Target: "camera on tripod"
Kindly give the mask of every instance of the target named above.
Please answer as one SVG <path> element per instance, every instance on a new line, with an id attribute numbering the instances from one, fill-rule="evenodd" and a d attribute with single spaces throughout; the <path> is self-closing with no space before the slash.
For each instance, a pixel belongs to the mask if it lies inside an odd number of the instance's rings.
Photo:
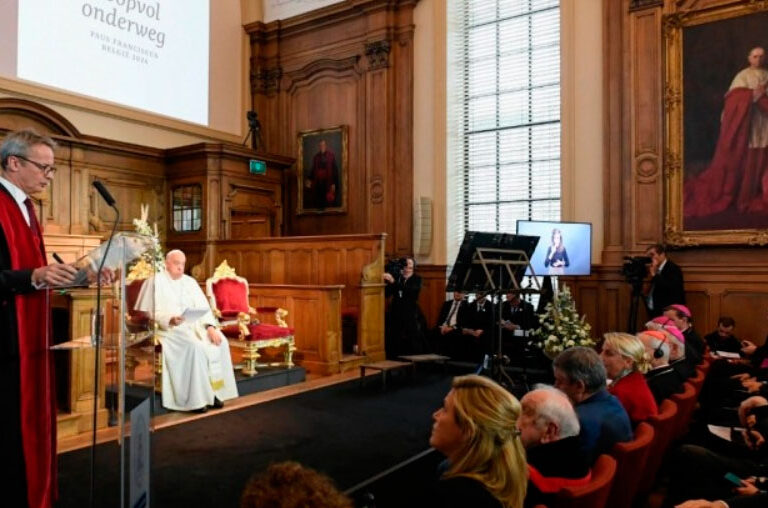
<path id="1" fill-rule="evenodd" d="M 624 263 L 621 269 L 621 273 L 629 283 L 639 283 L 643 281 L 648 273 L 648 269 L 647 267 L 653 260 L 647 256 L 636 256 L 632 257 L 624 256 Z"/>
<path id="2" fill-rule="evenodd" d="M 398 279 L 402 275 L 402 271 L 407 265 L 407 258 L 396 258 L 388 261 L 385 265 L 384 269 L 385 273 L 389 273 L 394 279 Z"/>

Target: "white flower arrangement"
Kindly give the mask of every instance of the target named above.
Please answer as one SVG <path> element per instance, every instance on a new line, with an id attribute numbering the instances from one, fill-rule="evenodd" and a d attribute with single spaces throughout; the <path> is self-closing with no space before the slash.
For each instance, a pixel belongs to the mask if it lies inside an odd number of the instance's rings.
<path id="1" fill-rule="evenodd" d="M 159 272 L 164 270 L 164 255 L 160 243 L 159 235 L 156 222 L 151 228 L 148 222 L 149 205 L 141 204 L 141 214 L 140 218 L 134 218 L 133 223 L 135 230 L 138 234 L 145 235 L 151 237 L 153 241 L 153 247 L 142 254 L 142 259 L 147 263 L 155 267 L 155 271 Z"/>
<path id="2" fill-rule="evenodd" d="M 546 305 L 545 312 L 539 315 L 540 327 L 533 331 L 533 340 L 536 345 L 541 348 L 548 357 L 553 358 L 566 349 L 577 346 L 593 347 L 597 342 L 591 338 L 591 325 L 585 321 L 587 315 L 579 316 L 576 310 L 575 304 L 568 286 L 563 286 L 562 290 L 555 294 L 554 300 Z"/>

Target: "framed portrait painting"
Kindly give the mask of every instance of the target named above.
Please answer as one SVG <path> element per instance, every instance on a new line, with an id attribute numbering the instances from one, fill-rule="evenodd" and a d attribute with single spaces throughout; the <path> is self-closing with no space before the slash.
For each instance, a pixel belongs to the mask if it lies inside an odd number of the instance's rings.
<path id="1" fill-rule="evenodd" d="M 768 4 L 744 3 L 671 14 L 664 17 L 665 73 L 665 130 L 666 208 L 665 240 L 671 245 L 768 245 L 768 109 L 766 55 L 768 44 Z"/>
<path id="2" fill-rule="evenodd" d="M 335 214 L 347 212 L 348 127 L 343 125 L 324 129 L 299 132 L 298 138 L 297 174 L 298 180 L 297 215 L 317 214 Z"/>

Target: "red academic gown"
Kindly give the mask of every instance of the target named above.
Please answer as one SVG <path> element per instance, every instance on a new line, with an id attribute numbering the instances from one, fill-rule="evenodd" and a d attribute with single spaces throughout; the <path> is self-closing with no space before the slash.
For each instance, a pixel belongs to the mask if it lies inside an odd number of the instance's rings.
<path id="1" fill-rule="evenodd" d="M 684 216 L 689 217 L 705 216 L 723 212 L 735 202 L 739 211 L 755 211 L 768 209 L 768 148 L 749 148 L 750 122 L 754 107 L 768 113 L 768 98 L 764 94 L 757 102 L 753 102 L 753 90 L 741 87 L 732 89 L 726 94 L 721 123 L 720 133 L 712 160 L 708 168 L 685 183 L 684 190 Z"/>
<path id="2" fill-rule="evenodd" d="M 13 460 L 5 466 L 24 471 L 28 506 L 36 508 L 51 507 L 56 495 L 56 416 L 53 361 L 52 354 L 48 347 L 49 309 L 45 291 L 30 291 L 30 279 L 25 279 L 26 288 L 19 288 L 19 275 L 45 265 L 45 253 L 42 241 L 37 242 L 25 220 L 16 202 L 4 188 L 0 186 L 0 240 L 5 240 L 7 257 L 0 267 L 8 277 L 2 280 L 10 286 L 3 288 L 2 311 L 13 313 L 11 307 L 15 306 L 15 316 L 11 315 L 2 321 L 8 326 L 1 330 L 5 356 L 3 360 L 11 369 L 19 372 L 4 389 L 2 393 L 11 393 L 16 390 L 9 410 L 3 418 L 19 418 L 24 464 L 19 464 Z M 17 386 L 12 386 L 15 379 Z"/>

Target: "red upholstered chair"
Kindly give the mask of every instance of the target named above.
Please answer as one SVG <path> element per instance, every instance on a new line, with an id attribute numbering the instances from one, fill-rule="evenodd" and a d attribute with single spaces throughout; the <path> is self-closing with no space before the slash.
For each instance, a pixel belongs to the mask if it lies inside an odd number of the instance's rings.
<path id="1" fill-rule="evenodd" d="M 144 282 L 155 273 L 153 268 L 143 260 L 139 260 L 131 269 L 126 278 L 125 295 L 126 309 L 125 322 L 127 343 L 126 354 L 126 369 L 129 377 L 133 377 L 136 367 L 145 356 L 151 356 L 155 373 L 155 391 L 161 391 L 162 362 L 161 345 L 158 338 L 154 333 L 154 324 L 149 313 L 135 309 Z M 147 347 L 135 347 L 150 337 L 154 337 L 153 343 Z"/>
<path id="2" fill-rule="evenodd" d="M 672 438 L 674 440 L 681 438 L 687 431 L 695 405 L 697 401 L 697 396 L 695 387 L 689 382 L 684 382 L 684 392 L 677 394 L 673 394 L 670 398 L 678 405 L 678 412 Z"/>
<path id="3" fill-rule="evenodd" d="M 638 472 L 644 471 L 654 438 L 654 429 L 649 423 L 641 422 L 635 430 L 635 437 L 633 441 L 615 444 L 610 454 L 617 460 L 617 468 L 607 507 L 630 507 L 639 486 L 639 479 Z"/>
<path id="4" fill-rule="evenodd" d="M 694 387 L 695 393 L 695 397 L 698 401 L 698 397 L 703 387 L 706 376 L 705 372 L 700 366 L 696 368 L 696 375 L 687 381 Z"/>
<path id="5" fill-rule="evenodd" d="M 654 428 L 654 437 L 651 444 L 644 470 L 642 470 L 637 492 L 641 494 L 645 494 L 651 490 L 657 474 L 671 440 L 675 427 L 678 408 L 676 403 L 669 399 L 665 399 L 659 407 L 658 414 L 650 417 L 647 422 Z"/>
<path id="6" fill-rule="evenodd" d="M 288 327 L 283 319 L 287 313 L 284 309 L 261 307 L 259 311 L 274 311 L 277 324 L 261 323 L 257 318 L 257 310 L 249 305 L 249 296 L 248 282 L 245 278 L 237 276 L 234 269 L 224 260 L 215 271 L 213 276 L 206 281 L 207 295 L 214 313 L 220 321 L 222 333 L 229 338 L 230 345 L 244 348 L 243 358 L 244 362 L 243 374 L 251 376 L 256 374 L 260 349 L 271 347 L 285 347 L 284 361 L 279 364 L 289 368 L 293 367 L 292 356 L 296 349 L 294 343 L 294 328 Z"/>
<path id="7" fill-rule="evenodd" d="M 557 493 L 555 502 L 552 504 L 552 508 L 605 508 L 615 476 L 617 464 L 615 459 L 608 455 L 604 454 L 599 456 L 592 468 L 591 480 L 588 484 L 576 487 L 567 487 L 562 489 Z"/>

